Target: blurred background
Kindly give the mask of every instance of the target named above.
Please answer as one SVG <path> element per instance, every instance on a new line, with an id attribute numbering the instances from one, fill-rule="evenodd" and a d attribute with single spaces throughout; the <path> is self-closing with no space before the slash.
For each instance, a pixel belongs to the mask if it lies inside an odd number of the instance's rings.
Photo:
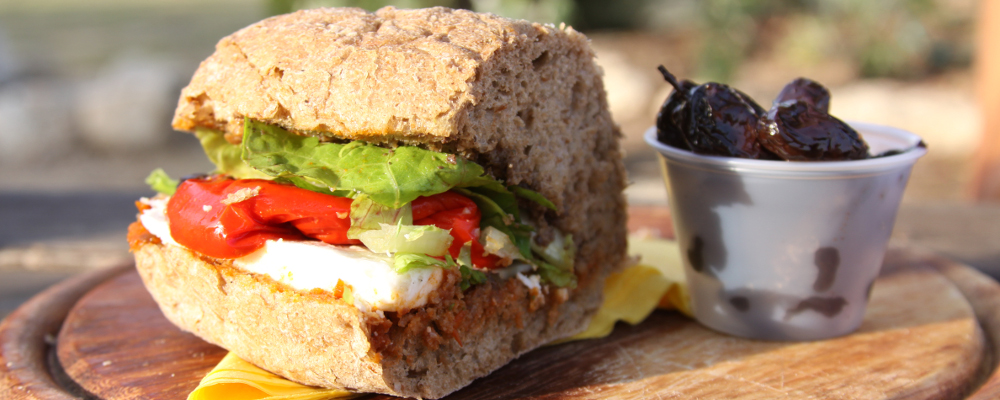
<path id="1" fill-rule="evenodd" d="M 89 0 L 0 0 L 0 316 L 5 315 L 34 293 L 68 275 L 128 261 L 125 228 L 135 217 L 134 199 L 152 193 L 142 181 L 151 170 L 162 166 L 172 177 L 211 170 L 194 137 L 171 131 L 169 122 L 180 89 L 221 37 L 268 16 L 317 6 L 354 6 L 373 10 L 386 5 L 409 8 L 443 5 L 556 24 L 564 22 L 589 36 L 604 72 L 611 110 L 622 129 L 631 184 L 627 193 L 631 204 L 665 204 L 666 197 L 654 154 L 640 139 L 670 90 L 655 68 L 661 64 L 680 77 L 697 81 L 720 81 L 742 89 L 763 104 L 768 104 L 786 82 L 803 75 L 825 84 L 832 92 L 832 114 L 844 119 L 898 126 L 921 135 L 931 150 L 915 167 L 894 232 L 893 243 L 921 247 L 946 254 L 1000 277 L 1000 183 L 984 166 L 1000 160 L 1000 145 L 992 115 L 1000 115 L 1000 101 L 982 92 L 1000 92 L 1000 65 L 986 63 L 991 48 L 1000 48 L 1000 33 L 983 33 L 1000 24 L 1000 14 L 990 0 L 533 0 L 408 0 L 402 1 L 328 0 Z"/>

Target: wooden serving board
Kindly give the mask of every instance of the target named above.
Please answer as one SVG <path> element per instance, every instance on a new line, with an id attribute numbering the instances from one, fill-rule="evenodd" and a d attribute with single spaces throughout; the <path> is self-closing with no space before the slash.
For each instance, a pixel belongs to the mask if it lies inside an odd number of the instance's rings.
<path id="1" fill-rule="evenodd" d="M 778 398 L 865 399 L 913 398 L 917 399 L 1000 398 L 1000 377 L 996 371 L 997 350 L 988 344 L 1000 339 L 1000 284 L 970 268 L 936 256 L 909 249 L 890 250 L 861 329 L 852 335 L 825 341 L 795 343 L 746 340 L 716 333 L 675 312 L 657 311 L 640 325 L 619 324 L 610 337 L 545 347 L 532 352 L 451 396 L 455 399 L 568 398 L 716 398 L 767 399 Z M 6 386 L 0 389 L 0 398 L 60 398 L 72 390 L 104 399 L 183 399 L 226 352 L 176 328 L 163 318 L 134 271 L 128 270 L 89 288 L 65 317 L 48 367 L 33 364 L 18 348 L 32 350 L 35 358 L 45 343 L 26 336 L 26 328 L 37 334 L 46 330 L 31 327 L 24 310 L 18 310 L 0 326 L 0 373 Z M 669 216 L 663 209 L 633 209 L 630 229 L 651 228 L 670 236 Z M 37 314 L 45 294 L 25 305 Z"/>

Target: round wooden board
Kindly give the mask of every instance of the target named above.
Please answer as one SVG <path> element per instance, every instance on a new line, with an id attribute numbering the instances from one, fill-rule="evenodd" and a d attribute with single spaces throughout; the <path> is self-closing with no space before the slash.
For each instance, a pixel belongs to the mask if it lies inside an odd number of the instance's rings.
<path id="1" fill-rule="evenodd" d="M 747 399 L 800 398 L 859 399 L 907 398 L 928 399 L 964 398 L 987 399 L 1000 398 L 1000 377 L 995 372 L 996 350 L 986 344 L 1000 339 L 1000 285 L 976 271 L 943 258 L 906 249 L 890 250 L 861 330 L 851 335 L 826 341 L 795 343 L 751 341 L 715 333 L 674 312 L 658 311 L 638 326 L 619 324 L 612 335 L 603 339 L 569 343 L 538 349 L 449 397 L 459 399 L 559 398 L 740 398 Z M 59 361 L 74 382 L 99 398 L 183 399 L 225 352 L 175 328 L 162 317 L 134 271 L 120 274 L 95 287 L 78 301 L 65 320 L 57 344 Z M 42 376 L 47 368 L 28 368 L 10 363 L 25 346 L 44 347 L 44 341 L 24 335 L 26 312 L 18 311 L 0 325 L 0 373 L 6 386 L 0 389 L 0 398 L 60 398 L 50 376 Z M 669 218 L 661 209 L 633 210 L 631 229 L 650 227 L 670 235 Z M 49 390 L 26 392 L 11 389 L 27 386 Z M 33 313 L 44 313 L 36 304 Z"/>
<path id="2" fill-rule="evenodd" d="M 850 399 L 885 398 L 957 398 L 973 384 L 986 350 L 972 309 L 959 290 L 938 271 L 919 265 L 907 252 L 894 252 L 876 285 L 865 323 L 856 334 L 832 340 L 804 343 L 789 343 L 743 340 L 715 333 L 674 312 L 658 312 L 639 326 L 620 325 L 611 337 L 549 347 L 535 351 L 452 396 L 456 398 L 494 399 L 552 396 L 574 398 L 605 397 L 680 397 L 769 399 L 774 397 Z M 159 312 L 136 273 L 129 272 L 100 285 L 81 299 L 68 317 L 59 337 L 58 356 L 67 373 L 88 391 L 106 399 L 145 398 L 183 399 L 226 352 L 174 328 Z"/>
<path id="3" fill-rule="evenodd" d="M 66 373 L 88 391 L 103 399 L 183 399 L 196 387 L 198 383 L 226 354 L 226 350 L 203 341 L 195 336 L 177 329 L 165 318 L 143 285 L 137 272 L 133 269 L 102 284 L 82 298 L 66 320 L 58 338 L 57 351 L 59 360 Z"/>

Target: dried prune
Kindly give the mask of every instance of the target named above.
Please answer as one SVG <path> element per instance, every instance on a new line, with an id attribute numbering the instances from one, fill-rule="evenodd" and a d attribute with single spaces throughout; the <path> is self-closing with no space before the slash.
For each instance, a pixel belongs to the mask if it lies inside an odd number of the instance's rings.
<path id="1" fill-rule="evenodd" d="M 753 106 L 744 100 L 745 95 L 724 84 L 711 82 L 697 86 L 689 92 L 688 115 L 689 127 L 683 131 L 687 142 L 694 153 L 731 157 L 756 158 L 760 157 L 760 147 L 757 141 L 757 131 L 759 118 Z"/>
<path id="2" fill-rule="evenodd" d="M 774 105 L 791 100 L 798 100 L 803 101 L 820 111 L 824 113 L 829 113 L 830 93 L 825 87 L 818 83 L 807 78 L 797 78 L 785 86 L 774 101 Z"/>
<path id="3" fill-rule="evenodd" d="M 658 141 L 673 147 L 690 150 L 690 147 L 684 139 L 683 128 L 686 123 L 685 118 L 689 91 L 697 85 L 691 81 L 685 80 L 678 82 L 674 76 L 661 65 L 658 69 L 664 77 L 674 88 L 658 112 L 656 123 Z"/>
<path id="4" fill-rule="evenodd" d="M 824 161 L 861 159 L 869 157 L 867 144 L 850 126 L 828 114 L 830 99 L 830 92 L 819 83 L 806 78 L 798 78 L 785 86 L 769 110 L 765 110 L 748 95 L 725 84 L 711 82 L 699 85 L 687 80 L 679 81 L 663 67 L 659 65 L 658 70 L 674 88 L 662 106 L 657 116 L 657 137 L 660 142 L 675 147 L 706 155 L 772 160 L 805 161 Z"/>
<path id="5" fill-rule="evenodd" d="M 789 100 L 774 105 L 768 113 L 761 121 L 758 132 L 758 143 L 784 160 L 793 161 L 834 161 L 863 159 L 868 157 L 868 146 L 855 130 L 842 121 L 813 107 L 807 102 L 800 100 Z"/>

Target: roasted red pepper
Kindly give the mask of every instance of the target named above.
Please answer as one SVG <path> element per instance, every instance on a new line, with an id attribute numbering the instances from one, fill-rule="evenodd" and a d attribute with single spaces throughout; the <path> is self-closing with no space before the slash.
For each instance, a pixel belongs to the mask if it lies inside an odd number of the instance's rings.
<path id="1" fill-rule="evenodd" d="M 171 234 L 177 242 L 208 256 L 219 258 L 236 258 L 250 253 L 262 247 L 267 240 L 285 239 L 290 240 L 305 240 L 307 236 L 333 244 L 360 244 L 360 241 L 347 239 L 346 232 L 350 225 L 349 217 L 351 199 L 321 194 L 265 180 L 237 180 L 220 177 L 212 177 L 204 179 L 189 179 L 180 184 L 167 205 L 167 216 L 170 223 Z"/>
<path id="2" fill-rule="evenodd" d="M 219 176 L 187 180 L 180 184 L 167 204 L 167 215 L 174 240 L 195 251 L 215 258 L 237 258 L 263 247 L 267 240 L 306 240 L 310 238 L 337 245 L 360 245 L 360 241 L 347 238 L 351 199 L 318 193 L 288 185 L 265 180 L 237 180 Z M 448 252 L 456 259 L 464 244 L 471 241 L 471 258 L 474 265 L 480 268 L 492 268 L 497 265 L 498 257 L 485 254 L 479 239 L 480 212 L 473 201 L 457 193 L 448 192 L 419 198 L 411 203 L 415 225 L 433 225 L 443 229 L 450 229 L 455 240 Z"/>
<path id="3" fill-rule="evenodd" d="M 446 192 L 427 197 L 419 197 L 411 203 L 414 225 L 432 225 L 444 229 L 451 229 L 451 234 L 455 239 L 448 250 L 452 257 L 457 258 L 464 244 L 471 241 L 471 261 L 474 266 L 481 268 L 494 268 L 500 260 L 498 256 L 486 254 L 479 240 L 481 215 L 477 205 L 469 198 L 455 192 Z"/>

